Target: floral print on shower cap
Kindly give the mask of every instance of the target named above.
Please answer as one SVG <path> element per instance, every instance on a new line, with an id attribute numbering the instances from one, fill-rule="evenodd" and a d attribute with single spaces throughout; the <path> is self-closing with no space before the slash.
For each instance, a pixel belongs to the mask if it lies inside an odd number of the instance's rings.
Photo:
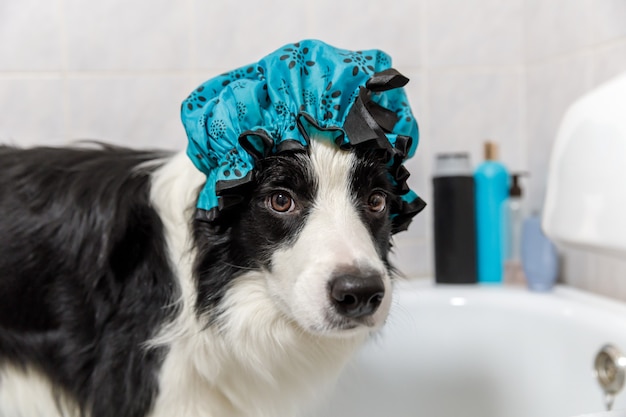
<path id="1" fill-rule="evenodd" d="M 197 199 L 198 218 L 210 222 L 219 222 L 220 214 L 245 200 L 248 185 L 254 180 L 256 162 L 268 156 L 289 152 L 305 151 L 311 140 L 328 140 L 343 149 L 359 148 L 380 150 L 384 157 L 399 200 L 392 211 L 393 233 L 405 230 L 414 215 L 423 209 L 425 204 L 406 184 L 409 173 L 402 164 L 415 153 L 418 142 L 418 126 L 409 106 L 403 87 L 409 80 L 392 68 L 390 56 L 379 50 L 351 51 L 336 48 L 317 40 L 306 40 L 286 45 L 256 62 L 208 80 L 192 92 L 182 103 L 181 116 L 189 140 L 187 154 L 197 168 L 207 176 L 207 180 Z"/>

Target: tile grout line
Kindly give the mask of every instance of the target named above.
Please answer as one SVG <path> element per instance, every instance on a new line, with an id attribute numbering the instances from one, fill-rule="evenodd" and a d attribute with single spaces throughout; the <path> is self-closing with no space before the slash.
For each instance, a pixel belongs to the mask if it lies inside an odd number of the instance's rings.
<path id="1" fill-rule="evenodd" d="M 59 39 L 61 50 L 61 67 L 59 74 L 62 84 L 62 94 L 63 130 L 63 141 L 67 141 L 70 136 L 71 126 L 71 109 L 69 94 L 69 80 L 67 71 L 69 67 L 69 51 L 66 14 L 65 0 L 56 0 L 59 23 Z"/>

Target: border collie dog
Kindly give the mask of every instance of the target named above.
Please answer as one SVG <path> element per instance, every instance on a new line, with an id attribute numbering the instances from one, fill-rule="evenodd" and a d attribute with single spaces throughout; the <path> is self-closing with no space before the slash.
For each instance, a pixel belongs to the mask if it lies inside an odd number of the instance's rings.
<path id="1" fill-rule="evenodd" d="M 92 416 L 283 416 L 293 412 L 294 400 L 335 374 L 357 346 L 385 321 L 391 300 L 389 252 L 391 224 L 387 211 L 392 187 L 381 162 L 314 140 L 308 153 L 265 159 L 247 204 L 231 216 L 224 231 L 217 233 L 201 221 L 193 221 L 196 196 L 205 179 L 184 154 L 174 156 L 115 148 L 94 149 L 0 148 L 0 416 L 33 416 L 70 415 L 79 409 Z"/>
<path id="2" fill-rule="evenodd" d="M 0 416 L 7 417 L 274 417 L 293 416 L 304 402 L 313 400 L 321 384 L 336 377 L 352 353 L 385 322 L 390 308 L 393 269 L 388 261 L 391 235 L 409 223 L 398 221 L 407 173 L 386 154 L 367 146 L 336 146 L 323 128 L 299 149 L 265 154 L 256 161 L 235 208 L 224 210 L 214 222 L 198 216 L 198 200 L 208 181 L 191 154 L 141 151 L 103 145 L 22 149 L 0 146 Z M 370 118 L 368 111 L 384 119 L 390 112 L 363 101 L 355 112 Z M 373 89 L 389 82 L 396 89 L 396 79 L 385 74 L 368 85 Z M 281 52 L 275 60 L 289 72 L 294 66 Z M 184 104 L 183 109 L 196 110 L 204 100 L 194 93 L 199 105 Z M 341 97 L 324 84 L 323 93 L 334 99 Z M 301 60 L 309 75 L 316 61 Z M 238 101 L 233 120 L 247 110 Z M 243 83 L 227 91 L 230 97 L 245 87 Z M 213 138 L 221 131 L 206 125 Z M 353 80 L 357 71 L 350 68 L 346 76 Z M 299 45 L 301 57 L 312 50 Z M 371 96 L 363 89 L 359 97 L 367 99 Z"/>

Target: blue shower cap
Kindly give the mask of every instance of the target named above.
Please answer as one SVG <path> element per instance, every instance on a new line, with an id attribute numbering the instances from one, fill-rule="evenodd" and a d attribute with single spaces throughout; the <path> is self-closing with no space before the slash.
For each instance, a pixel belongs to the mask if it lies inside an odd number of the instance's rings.
<path id="1" fill-rule="evenodd" d="M 426 204 L 405 184 L 409 175 L 402 163 L 414 154 L 418 143 L 418 127 L 403 89 L 408 79 L 392 68 L 390 56 L 379 50 L 357 51 L 342 50 L 316 40 L 307 40 L 284 46 L 259 61 L 208 80 L 191 93 L 182 103 L 181 116 L 189 140 L 187 154 L 197 168 L 208 177 L 197 202 L 198 218 L 211 222 L 218 221 L 221 213 L 245 200 L 247 187 L 254 179 L 256 162 L 269 156 L 306 150 L 311 139 L 331 141 L 342 149 L 357 148 L 380 150 L 387 164 L 391 180 L 400 199 L 392 208 L 393 233 L 405 230 L 414 215 L 423 209 Z"/>

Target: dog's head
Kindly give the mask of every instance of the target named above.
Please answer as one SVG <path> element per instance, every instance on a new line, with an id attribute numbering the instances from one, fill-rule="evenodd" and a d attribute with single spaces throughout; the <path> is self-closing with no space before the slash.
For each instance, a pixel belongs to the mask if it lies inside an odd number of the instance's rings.
<path id="1" fill-rule="evenodd" d="M 412 216 L 422 209 L 424 203 L 405 185 L 408 174 L 402 163 L 416 151 L 418 133 L 417 126 L 402 88 L 409 80 L 390 67 L 390 58 L 380 50 L 347 52 L 316 41 L 304 41 L 281 48 L 256 63 L 209 80 L 198 88 L 183 102 L 182 117 L 189 139 L 188 156 L 208 178 L 197 202 L 196 242 L 201 248 L 198 266 L 200 307 L 215 305 L 229 285 L 228 278 L 249 271 L 263 271 L 267 291 L 276 306 L 302 328 L 312 332 L 347 334 L 377 327 L 384 321 L 390 305 L 390 266 L 388 260 L 391 234 L 406 229 Z M 213 277 L 203 278 L 207 271 L 213 271 Z"/>
<path id="2" fill-rule="evenodd" d="M 399 202 L 385 164 L 378 153 L 342 150 L 331 143 L 314 140 L 306 151 L 268 157 L 259 162 L 255 181 L 250 186 L 249 199 L 226 216 L 219 230 L 209 230 L 204 222 L 196 222 L 198 242 L 207 249 L 199 263 L 199 273 L 206 272 L 199 301 L 207 307 L 212 307 L 206 303 L 222 291 L 219 286 L 227 287 L 229 282 L 215 283 L 217 269 L 226 276 L 244 275 L 251 270 L 261 271 L 267 291 L 277 308 L 306 331 L 327 334 L 346 334 L 376 328 L 385 321 L 391 302 L 390 277 L 392 272 L 388 259 L 392 229 L 392 209 Z"/>

